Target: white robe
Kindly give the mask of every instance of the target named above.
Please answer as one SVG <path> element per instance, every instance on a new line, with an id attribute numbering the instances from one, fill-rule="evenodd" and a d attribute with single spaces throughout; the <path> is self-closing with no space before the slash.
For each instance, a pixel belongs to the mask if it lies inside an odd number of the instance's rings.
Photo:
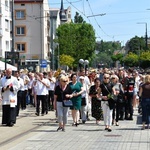
<path id="1" fill-rule="evenodd" d="M 2 105 L 10 105 L 10 107 L 15 107 L 17 104 L 17 92 L 19 88 L 19 84 L 17 78 L 13 76 L 12 75 L 10 79 L 6 79 L 6 77 L 3 77 L 0 81 L 0 87 L 2 98 Z M 7 91 L 2 92 L 2 89 L 3 87 L 7 87 L 8 85 L 12 84 L 13 88 L 13 91 L 10 91 L 10 89 L 5 90 Z M 14 100 L 14 102 L 11 102 L 11 100 Z"/>

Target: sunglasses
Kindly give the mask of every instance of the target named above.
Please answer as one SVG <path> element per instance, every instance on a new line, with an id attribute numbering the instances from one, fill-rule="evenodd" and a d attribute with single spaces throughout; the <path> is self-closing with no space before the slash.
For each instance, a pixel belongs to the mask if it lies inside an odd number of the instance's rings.
<path id="1" fill-rule="evenodd" d="M 104 77 L 104 79 L 109 79 L 109 77 Z"/>
<path id="2" fill-rule="evenodd" d="M 116 78 L 111 78 L 114 79 Z"/>
<path id="3" fill-rule="evenodd" d="M 64 82 L 69 82 L 67 81 L 61 81 Z"/>

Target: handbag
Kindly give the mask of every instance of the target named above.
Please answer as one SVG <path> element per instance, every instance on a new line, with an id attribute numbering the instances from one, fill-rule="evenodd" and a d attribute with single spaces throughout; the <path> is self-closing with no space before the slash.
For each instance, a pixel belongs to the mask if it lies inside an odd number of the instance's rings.
<path id="1" fill-rule="evenodd" d="M 73 104 L 71 100 L 63 100 L 63 107 L 69 107 L 73 106 Z"/>

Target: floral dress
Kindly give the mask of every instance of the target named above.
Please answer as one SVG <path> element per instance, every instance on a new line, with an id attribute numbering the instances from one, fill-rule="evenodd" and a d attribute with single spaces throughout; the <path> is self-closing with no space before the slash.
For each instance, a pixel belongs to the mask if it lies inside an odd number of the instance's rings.
<path id="1" fill-rule="evenodd" d="M 99 100 L 95 97 L 91 97 L 91 105 L 92 117 L 93 117 L 97 120 L 102 120 L 103 116 L 101 105 L 101 101 Z M 89 95 L 92 95 L 96 93 L 96 88 L 94 84 L 93 86 L 91 86 L 89 91 Z"/>

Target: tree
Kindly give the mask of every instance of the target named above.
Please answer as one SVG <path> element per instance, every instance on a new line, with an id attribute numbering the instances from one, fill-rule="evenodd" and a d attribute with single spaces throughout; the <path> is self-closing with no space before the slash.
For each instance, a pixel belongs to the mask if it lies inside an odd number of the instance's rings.
<path id="1" fill-rule="evenodd" d="M 131 52 L 125 56 L 124 60 L 123 60 L 125 65 L 130 67 L 137 66 L 139 62 L 139 58 L 138 55 L 135 54 Z"/>
<path id="2" fill-rule="evenodd" d="M 60 55 L 65 54 L 65 55 L 69 55 L 75 59 L 76 67 L 78 64 L 78 62 L 80 58 L 89 60 L 92 54 L 94 53 L 95 49 L 95 32 L 92 25 L 87 23 L 81 23 L 83 24 L 75 23 L 77 24 L 71 23 L 65 23 L 67 24 L 62 24 L 62 25 L 58 27 L 57 32 L 56 30 L 57 39 L 55 39 L 55 42 L 59 43 L 60 51 Z"/>
<path id="3" fill-rule="evenodd" d="M 60 54 L 60 63 L 59 61 L 60 65 L 64 65 L 69 67 L 72 68 L 73 67 L 74 59 L 74 58 L 69 55 L 62 54 L 61 56 Z"/>
<path id="4" fill-rule="evenodd" d="M 111 57 L 113 61 L 121 61 L 123 57 L 123 54 L 119 53 L 115 55 L 111 55 L 113 56 Z"/>
<path id="5" fill-rule="evenodd" d="M 139 59 L 140 63 L 140 66 L 144 68 L 146 68 L 150 66 L 150 51 L 145 51 L 147 52 L 143 52 L 140 56 L 140 61 Z"/>
<path id="6" fill-rule="evenodd" d="M 129 46 L 129 52 L 133 52 L 134 53 L 139 54 L 141 50 L 142 51 L 145 50 L 145 42 L 143 37 L 139 38 L 141 37 L 135 36 L 134 38 L 130 39 L 128 46 Z"/>
<path id="7" fill-rule="evenodd" d="M 74 19 L 74 23 L 85 23 L 85 22 L 81 15 L 80 16 L 78 12 L 76 12 Z"/>

